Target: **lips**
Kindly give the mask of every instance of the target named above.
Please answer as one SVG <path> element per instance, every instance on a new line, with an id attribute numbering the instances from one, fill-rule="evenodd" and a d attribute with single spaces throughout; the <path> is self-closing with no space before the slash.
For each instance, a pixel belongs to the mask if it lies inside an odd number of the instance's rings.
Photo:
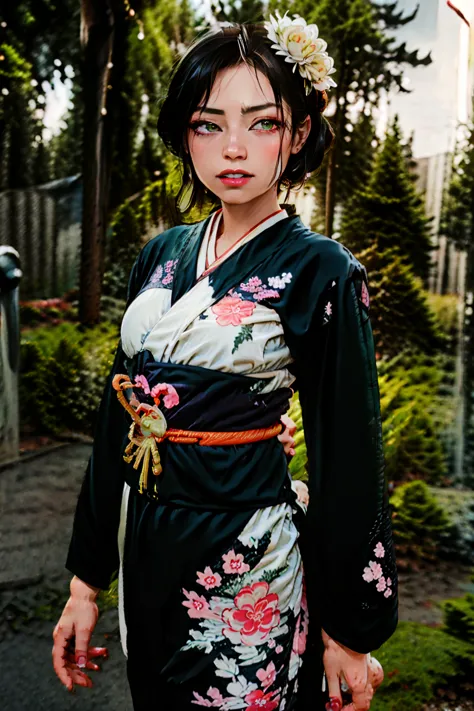
<path id="1" fill-rule="evenodd" d="M 253 177 L 253 175 L 248 172 L 243 170 L 238 170 L 232 171 L 227 170 L 229 171 L 223 171 L 216 177 L 223 178 L 221 177 L 232 178 Z"/>

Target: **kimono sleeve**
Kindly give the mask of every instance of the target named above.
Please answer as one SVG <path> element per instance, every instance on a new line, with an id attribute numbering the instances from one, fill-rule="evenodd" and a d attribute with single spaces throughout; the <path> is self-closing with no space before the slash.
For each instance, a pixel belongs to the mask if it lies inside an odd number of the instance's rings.
<path id="1" fill-rule="evenodd" d="M 379 391 L 372 329 L 369 314 L 369 292 L 365 268 L 351 255 L 350 263 L 339 275 L 329 276 L 315 303 L 298 378 L 298 383 L 308 455 L 310 501 L 306 523 L 309 539 L 308 594 L 316 598 L 322 627 L 330 637 L 357 652 L 366 653 L 377 648 L 391 636 L 398 623 L 397 573 L 392 540 L 391 517 L 385 478 Z"/>
<path id="2" fill-rule="evenodd" d="M 106 382 L 97 415 L 92 453 L 89 460 L 76 508 L 71 538 L 66 563 L 66 568 L 89 585 L 104 589 L 109 587 L 111 576 L 119 568 L 119 557 L 117 537 L 124 480 L 123 475 L 123 444 L 130 424 L 112 386 L 112 381 L 115 374 L 126 372 L 124 364 L 125 355 L 119 342 L 112 367 Z M 138 291 L 140 255 L 132 268 L 129 281 L 127 305 L 132 301 Z"/>

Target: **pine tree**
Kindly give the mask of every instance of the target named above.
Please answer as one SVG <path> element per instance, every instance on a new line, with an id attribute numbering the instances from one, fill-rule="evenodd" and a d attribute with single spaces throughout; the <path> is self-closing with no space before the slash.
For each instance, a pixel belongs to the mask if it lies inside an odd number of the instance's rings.
<path id="1" fill-rule="evenodd" d="M 392 125 L 388 130 L 384 144 L 376 159 L 367 187 L 356 191 L 345 209 L 341 227 L 341 241 L 357 255 L 376 241 L 380 250 L 397 250 L 401 261 L 426 283 L 428 279 L 430 268 L 430 254 L 432 247 L 429 226 L 432 218 L 426 218 L 422 200 L 415 188 L 414 183 L 408 171 L 406 158 L 400 140 L 400 135 L 397 118 Z"/>
<path id="2" fill-rule="evenodd" d="M 401 257 L 398 250 L 384 248 L 376 238 L 372 245 L 357 255 L 368 272 L 370 300 L 370 315 L 377 353 L 381 356 L 390 358 L 405 350 L 417 349 L 427 353 L 433 353 L 443 345 L 443 338 L 438 328 L 435 316 L 428 304 L 421 284 Z"/>

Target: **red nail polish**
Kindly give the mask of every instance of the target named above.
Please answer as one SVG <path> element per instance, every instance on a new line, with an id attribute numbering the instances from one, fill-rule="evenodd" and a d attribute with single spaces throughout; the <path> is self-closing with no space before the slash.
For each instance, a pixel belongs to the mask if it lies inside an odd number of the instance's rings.
<path id="1" fill-rule="evenodd" d="M 341 711 L 342 705 L 341 701 L 336 697 L 330 697 L 330 701 L 326 704 L 326 711 Z"/>

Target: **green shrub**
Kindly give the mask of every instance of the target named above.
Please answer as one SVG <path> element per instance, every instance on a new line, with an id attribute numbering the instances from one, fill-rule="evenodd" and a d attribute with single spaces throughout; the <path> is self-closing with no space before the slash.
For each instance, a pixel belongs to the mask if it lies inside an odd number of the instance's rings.
<path id="1" fill-rule="evenodd" d="M 20 358 L 19 396 L 21 429 L 23 433 L 54 434 L 69 430 L 92 434 L 97 410 L 116 347 L 118 334 L 116 328 L 107 323 L 85 331 L 78 324 L 62 323 L 57 326 L 40 327 L 22 334 Z"/>
<path id="2" fill-rule="evenodd" d="M 446 631 L 453 636 L 469 643 L 472 647 L 474 655 L 474 595 L 468 592 L 464 597 L 456 599 L 448 600 L 444 601 L 442 605 L 444 614 L 444 619 Z"/>
<path id="3" fill-rule="evenodd" d="M 474 672 L 474 650 L 469 644 L 454 637 L 441 629 L 436 629 L 412 622 L 400 622 L 394 635 L 378 650 L 372 653 L 383 665 L 385 676 L 384 681 L 377 691 L 371 705 L 371 711 L 421 711 L 425 705 L 435 698 L 437 689 L 449 686 L 451 689 L 469 678 Z"/>
<path id="4" fill-rule="evenodd" d="M 441 533 L 438 549 L 440 556 L 449 559 L 457 559 L 470 564 L 474 561 L 474 492 L 470 490 L 430 487 L 431 492 L 447 515 L 450 521 L 450 526 L 448 530 Z"/>
<path id="5" fill-rule="evenodd" d="M 430 491 L 426 483 L 418 480 L 397 487 L 390 500 L 393 507 L 393 534 L 399 555 L 404 558 L 408 557 L 418 560 L 433 560 L 437 557 L 441 535 L 449 530 L 450 522 L 446 514 Z"/>
<path id="6" fill-rule="evenodd" d="M 293 479 L 298 480 L 307 481 L 308 477 L 306 469 L 307 457 L 307 451 L 304 436 L 301 407 L 297 392 L 292 399 L 291 405 L 287 415 L 294 421 L 297 426 L 297 431 L 295 437 L 295 454 L 290 461 L 289 468 Z"/>

